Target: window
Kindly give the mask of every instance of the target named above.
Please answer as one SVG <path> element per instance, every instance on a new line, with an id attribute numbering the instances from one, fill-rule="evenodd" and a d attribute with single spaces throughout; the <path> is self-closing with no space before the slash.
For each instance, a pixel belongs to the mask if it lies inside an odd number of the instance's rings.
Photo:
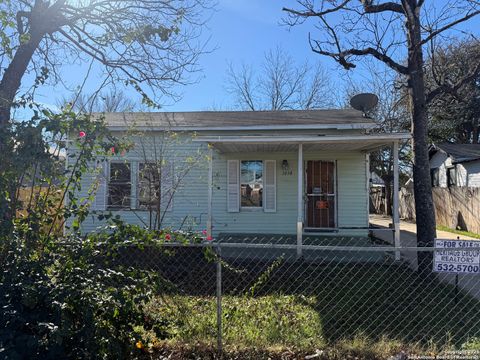
<path id="1" fill-rule="evenodd" d="M 131 179 L 130 164 L 126 163 L 110 163 L 110 170 L 108 186 L 108 208 L 113 209 L 121 209 L 130 208 L 131 188 Z"/>
<path id="2" fill-rule="evenodd" d="M 252 208 L 257 207 L 263 207 L 263 161 L 259 160 L 249 160 L 247 161 L 241 161 L 240 174 L 241 207 L 248 207 Z"/>
<path id="3" fill-rule="evenodd" d="M 149 163 L 140 163 L 138 169 L 138 206 L 142 209 L 154 210 L 159 208 L 166 211 L 172 211 L 173 199 L 175 190 L 174 185 L 173 162 L 168 162 L 161 165 L 156 162 L 151 162 Z"/>
<path id="4" fill-rule="evenodd" d="M 458 185 L 456 183 L 456 168 L 454 167 L 452 167 L 447 169 L 447 183 L 448 187 L 454 186 Z"/>
<path id="5" fill-rule="evenodd" d="M 151 208 L 157 206 L 160 194 L 160 178 L 159 169 L 155 163 L 140 163 L 139 166 L 138 189 L 138 200 L 140 208 Z"/>
<path id="6" fill-rule="evenodd" d="M 438 187 L 439 185 L 439 169 L 437 168 L 430 170 L 431 180 L 432 187 Z"/>

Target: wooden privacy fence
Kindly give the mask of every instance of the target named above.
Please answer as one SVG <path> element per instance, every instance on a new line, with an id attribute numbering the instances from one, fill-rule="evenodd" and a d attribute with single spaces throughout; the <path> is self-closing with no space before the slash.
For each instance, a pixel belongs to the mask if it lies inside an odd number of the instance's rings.
<path id="1" fill-rule="evenodd" d="M 435 207 L 437 225 L 441 225 L 456 229 L 469 231 L 475 233 L 480 233 L 480 188 L 464 187 L 452 187 L 448 188 L 433 188 L 433 196 Z"/>
<path id="2" fill-rule="evenodd" d="M 451 187 L 447 188 L 435 187 L 433 190 L 433 197 L 435 209 L 437 225 L 442 225 L 454 229 L 464 230 L 476 233 L 480 233 L 480 188 L 466 187 Z M 415 210 L 413 189 L 401 188 L 400 193 L 399 210 L 401 219 L 415 221 Z M 384 214 L 384 200 L 378 198 L 382 196 L 382 192 L 371 192 L 371 212 Z"/>

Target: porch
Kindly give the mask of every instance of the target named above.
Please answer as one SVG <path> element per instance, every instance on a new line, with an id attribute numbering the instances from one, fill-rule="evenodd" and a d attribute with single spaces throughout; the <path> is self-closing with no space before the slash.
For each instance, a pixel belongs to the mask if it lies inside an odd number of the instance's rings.
<path id="1" fill-rule="evenodd" d="M 395 247 L 400 247 L 400 240 L 398 206 L 398 159 L 399 143 L 410 138 L 410 134 L 402 133 L 392 134 L 359 134 L 337 135 L 274 135 L 270 136 L 258 135 L 236 135 L 198 136 L 194 141 L 207 143 L 210 149 L 208 177 L 208 192 L 207 231 L 210 237 L 213 233 L 213 215 L 214 209 L 212 204 L 214 183 L 213 175 L 216 170 L 213 159 L 217 155 L 227 159 L 238 157 L 241 158 L 241 154 L 254 154 L 258 153 L 269 154 L 287 153 L 295 154 L 296 162 L 296 169 L 292 169 L 292 173 L 296 171 L 296 183 L 295 202 L 290 201 L 289 208 L 296 207 L 296 219 L 290 217 L 284 220 L 295 224 L 295 231 L 283 236 L 280 240 L 296 246 L 296 257 L 302 257 L 305 246 L 310 241 L 324 243 L 328 237 L 322 235 L 332 235 L 332 238 L 343 232 L 361 232 L 367 234 L 370 229 L 368 215 L 369 165 L 369 153 L 384 146 L 392 146 L 394 155 L 394 209 L 392 219 L 394 226 Z M 356 221 L 354 226 L 340 219 L 343 214 L 350 211 L 348 201 L 339 204 L 338 193 L 342 190 L 336 179 L 332 186 L 311 182 L 308 175 L 309 169 L 313 163 L 321 161 L 332 163 L 335 168 L 331 173 L 334 178 L 338 175 L 335 154 L 341 152 L 356 154 L 356 162 L 361 164 L 363 170 L 362 179 L 347 179 L 352 183 L 356 182 L 364 184 L 360 189 L 357 185 L 357 196 L 366 200 L 362 205 L 366 210 L 365 214 L 352 212 L 351 216 L 363 217 L 361 221 Z M 308 215 L 313 211 L 321 214 L 322 210 L 330 212 L 332 215 L 327 222 L 312 222 Z M 331 154 L 329 160 L 322 159 L 324 154 Z M 356 240 L 355 246 L 362 243 L 361 237 Z M 268 211 L 276 213 L 276 199 L 275 206 Z M 262 233 L 261 229 L 252 229 L 252 232 Z M 227 178 L 227 193 L 230 185 Z M 282 168 L 287 162 L 283 159 Z M 340 181 L 346 181 L 343 175 Z M 232 185 L 239 187 L 237 183 Z"/>
<path id="2" fill-rule="evenodd" d="M 307 262 L 317 263 L 375 263 L 384 264 L 394 259 L 394 248 L 382 240 L 369 236 L 342 236 L 329 234 L 325 235 L 313 235 L 306 233 L 302 238 L 302 259 Z M 297 254 L 298 247 L 296 235 L 229 233 L 220 233 L 216 240 L 220 245 L 223 257 L 235 259 L 240 258 L 244 260 L 265 261 L 269 262 L 281 258 L 285 261 L 295 261 L 299 258 Z"/>

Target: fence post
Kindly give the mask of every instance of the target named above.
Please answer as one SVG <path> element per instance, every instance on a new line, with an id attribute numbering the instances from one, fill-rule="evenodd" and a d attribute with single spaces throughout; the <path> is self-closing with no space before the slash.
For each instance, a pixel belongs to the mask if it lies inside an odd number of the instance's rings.
<path id="1" fill-rule="evenodd" d="M 221 255 L 221 251 L 220 244 L 217 244 L 217 253 L 216 276 L 216 295 L 217 315 L 216 313 L 217 319 L 217 349 L 220 356 L 222 356 L 223 351 L 222 336 L 222 274 Z"/>
<path id="2" fill-rule="evenodd" d="M 401 247 L 400 236 L 400 231 L 399 208 L 399 144 L 396 140 L 393 145 L 393 178 L 393 207 L 392 216 L 394 231 L 394 245 L 396 250 L 395 255 L 395 260 L 399 261 L 401 258 L 401 254 L 399 250 L 397 250 Z"/>

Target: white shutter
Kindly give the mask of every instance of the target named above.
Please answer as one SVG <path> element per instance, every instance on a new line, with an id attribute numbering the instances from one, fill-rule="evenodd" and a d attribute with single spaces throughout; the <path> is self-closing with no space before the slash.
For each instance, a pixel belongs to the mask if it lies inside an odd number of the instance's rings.
<path id="1" fill-rule="evenodd" d="M 265 160 L 264 163 L 264 212 L 276 212 L 276 160 Z"/>
<path id="2" fill-rule="evenodd" d="M 239 212 L 240 204 L 239 205 L 240 196 L 239 192 L 240 188 L 239 179 L 239 160 L 228 160 L 227 163 L 227 212 Z"/>
<path id="3" fill-rule="evenodd" d="M 161 182 L 161 204 L 163 209 L 168 212 L 173 210 L 173 204 L 174 196 L 175 188 L 174 190 L 175 185 L 174 176 L 174 165 L 172 161 L 171 161 L 166 164 L 162 166 L 161 173 L 162 177 Z"/>
<path id="4" fill-rule="evenodd" d="M 94 210 L 105 210 L 107 206 L 107 180 L 109 176 L 109 165 L 107 161 L 97 161 L 97 176 L 96 180 L 98 183 L 97 189 L 95 195 Z"/>
<path id="5" fill-rule="evenodd" d="M 139 179 L 138 175 L 139 169 L 139 165 L 137 161 L 131 161 L 130 163 L 131 179 L 131 189 L 130 208 L 132 209 L 136 209 L 138 204 L 138 183 Z"/>

